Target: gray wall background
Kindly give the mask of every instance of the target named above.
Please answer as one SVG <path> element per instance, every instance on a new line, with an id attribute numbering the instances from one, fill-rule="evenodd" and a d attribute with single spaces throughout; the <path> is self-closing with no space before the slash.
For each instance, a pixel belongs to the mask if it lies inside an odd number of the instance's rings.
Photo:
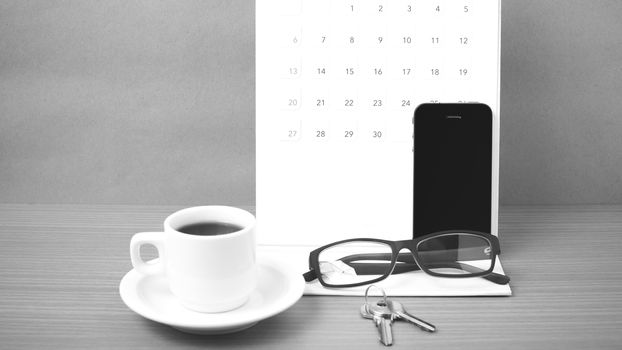
<path id="1" fill-rule="evenodd" d="M 173 1 L 1 1 L 0 6 L 0 202 L 34 203 L 157 204 L 254 204 L 254 1 L 247 0 Z M 501 204 L 551 204 L 622 203 L 622 1 L 504 0 L 502 21 L 501 160 Z"/>

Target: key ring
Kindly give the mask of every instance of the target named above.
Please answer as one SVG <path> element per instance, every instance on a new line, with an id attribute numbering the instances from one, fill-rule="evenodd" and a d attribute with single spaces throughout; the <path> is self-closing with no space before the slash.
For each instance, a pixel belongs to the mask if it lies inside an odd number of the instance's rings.
<path id="1" fill-rule="evenodd" d="M 369 290 L 373 287 L 377 288 L 378 289 L 382 292 L 383 297 L 383 301 L 386 306 L 387 304 L 387 296 L 383 288 L 379 287 L 375 285 L 371 285 L 367 287 L 365 293 L 365 308 L 367 312 L 369 312 L 369 308 L 367 307 L 369 306 L 368 297 Z"/>

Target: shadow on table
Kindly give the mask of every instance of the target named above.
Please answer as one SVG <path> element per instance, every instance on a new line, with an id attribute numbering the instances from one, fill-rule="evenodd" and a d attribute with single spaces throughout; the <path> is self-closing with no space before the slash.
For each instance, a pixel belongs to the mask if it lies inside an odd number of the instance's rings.
<path id="1" fill-rule="evenodd" d="M 216 335 L 201 335 L 185 333 L 169 326 L 145 319 L 142 319 L 144 329 L 151 333 L 162 341 L 177 345 L 217 345 L 225 347 L 235 347 L 251 345 L 256 346 L 267 346 L 272 344 L 276 345 L 286 341 L 290 338 L 292 343 L 299 339 L 301 334 L 305 334 L 309 327 L 309 324 L 320 324 L 320 315 L 316 313 L 310 315 L 306 312 L 302 312 L 306 315 L 302 318 L 289 310 L 260 322 L 255 325 L 245 330 L 235 333 Z"/>

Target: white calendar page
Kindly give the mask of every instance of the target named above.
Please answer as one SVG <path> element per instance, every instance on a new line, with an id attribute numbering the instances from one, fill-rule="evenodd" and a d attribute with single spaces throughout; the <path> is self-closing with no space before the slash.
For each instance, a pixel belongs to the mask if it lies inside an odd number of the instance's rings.
<path id="1" fill-rule="evenodd" d="M 500 0 L 256 0 L 256 198 L 258 225 L 258 243 L 265 245 L 298 245 L 317 246 L 352 237 L 375 237 L 393 240 L 412 238 L 413 154 L 413 113 L 418 104 L 428 102 L 480 102 L 488 104 L 493 112 L 493 175 L 492 222 L 493 234 L 497 235 L 498 180 Z"/>

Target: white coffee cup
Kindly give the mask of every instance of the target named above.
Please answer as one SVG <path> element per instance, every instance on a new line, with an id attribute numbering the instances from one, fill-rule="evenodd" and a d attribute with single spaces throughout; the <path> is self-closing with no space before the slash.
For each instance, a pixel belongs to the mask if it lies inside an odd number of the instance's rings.
<path id="1" fill-rule="evenodd" d="M 246 302 L 256 287 L 257 277 L 255 235 L 255 217 L 250 213 L 239 208 L 224 206 L 200 206 L 180 210 L 167 217 L 164 222 L 164 232 L 140 232 L 131 237 L 130 254 L 134 269 L 143 274 L 152 274 L 165 273 L 171 291 L 185 307 L 194 311 L 215 313 L 233 310 Z M 215 235 L 196 235 L 180 232 L 179 229 L 187 225 L 206 222 L 223 223 L 240 227 L 240 230 L 230 233 Z M 140 255 L 140 247 L 147 244 L 153 244 L 158 250 L 159 260 L 144 262 Z"/>

